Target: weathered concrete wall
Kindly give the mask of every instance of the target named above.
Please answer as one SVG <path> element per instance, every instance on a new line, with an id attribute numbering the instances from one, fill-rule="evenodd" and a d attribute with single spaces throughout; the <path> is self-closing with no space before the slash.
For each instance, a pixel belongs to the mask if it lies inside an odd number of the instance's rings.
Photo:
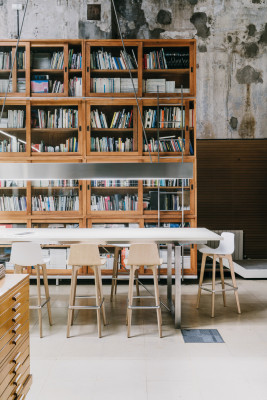
<path id="1" fill-rule="evenodd" d="M 267 0 L 115 0 L 124 37 L 131 38 L 197 38 L 198 42 L 197 62 L 199 67 L 197 71 L 197 102 L 198 138 L 260 138 L 267 137 L 267 51 Z M 118 36 L 116 29 L 112 29 L 111 0 L 29 0 L 28 10 L 22 37 L 27 38 L 105 38 Z M 15 12 L 11 10 L 11 5 L 15 0 L 0 0 L 0 38 L 13 38 L 16 32 L 16 19 Z M 86 21 L 86 3 L 101 3 L 101 21 L 93 22 Z"/>

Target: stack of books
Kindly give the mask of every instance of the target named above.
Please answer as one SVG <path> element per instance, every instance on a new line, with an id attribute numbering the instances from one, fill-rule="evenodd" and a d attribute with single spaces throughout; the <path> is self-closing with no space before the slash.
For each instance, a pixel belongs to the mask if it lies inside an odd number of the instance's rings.
<path id="1" fill-rule="evenodd" d="M 24 93 L 26 90 L 26 79 L 23 77 L 18 77 L 17 80 L 17 92 L 20 93 Z"/>
<path id="2" fill-rule="evenodd" d="M 137 69 L 138 67 L 136 58 L 133 48 L 132 50 L 132 55 L 131 55 L 123 50 L 120 51 L 120 57 L 114 57 L 109 53 L 102 50 L 96 52 L 92 52 L 90 56 L 90 64 L 92 69 L 111 70 L 116 70 Z"/>
<path id="3" fill-rule="evenodd" d="M 159 128 L 180 128 L 185 127 L 185 110 L 180 107 L 165 107 L 159 109 Z M 149 109 L 144 111 L 144 128 L 157 128 L 157 109 Z"/>
<path id="4" fill-rule="evenodd" d="M 0 70 L 6 70 L 11 69 L 12 63 L 12 55 L 11 51 L 9 52 L 0 52 Z"/>
<path id="5" fill-rule="evenodd" d="M 36 109 L 32 109 L 31 120 L 31 124 L 32 128 L 78 128 L 78 110 L 74 109 L 56 108 L 53 111 L 49 110 Z"/>
<path id="6" fill-rule="evenodd" d="M 91 91 L 94 93 L 133 93 L 134 89 L 138 90 L 138 78 L 133 78 L 134 87 L 133 87 L 132 82 L 130 78 L 92 78 L 91 81 Z"/>
<path id="7" fill-rule="evenodd" d="M 27 203 L 26 198 L 25 196 L 0 196 L 0 211 L 26 211 L 27 207 Z"/>
<path id="8" fill-rule="evenodd" d="M 58 51 L 60 52 L 54 52 L 52 56 L 50 65 L 50 69 L 55 69 L 60 70 L 58 69 L 63 69 L 64 61 L 64 55 L 63 51 Z"/>
<path id="9" fill-rule="evenodd" d="M 73 78 L 69 80 L 69 95 L 73 97 L 82 97 L 82 78 L 80 77 L 73 77 Z"/>
<path id="10" fill-rule="evenodd" d="M 82 67 L 82 53 L 80 52 L 78 53 L 74 53 L 74 49 L 70 49 L 69 52 L 69 61 L 68 65 L 69 69 L 81 69 Z"/>
<path id="11" fill-rule="evenodd" d="M 182 138 L 179 138 L 175 139 L 171 139 L 159 141 L 159 151 L 162 152 L 180 152 L 184 151 L 184 143 L 182 142 Z M 152 152 L 157 152 L 158 150 L 158 142 L 156 139 L 152 138 L 148 140 L 148 147 L 145 141 L 144 142 L 144 152 L 148 152 L 149 150 Z"/>
<path id="12" fill-rule="evenodd" d="M 99 113 L 98 109 L 91 111 L 91 127 L 94 128 L 117 128 L 115 129 L 131 128 L 132 126 L 132 120 L 133 110 L 126 112 L 124 108 L 122 111 L 114 112 L 112 120 L 110 126 L 108 124 L 107 119 L 105 114 L 101 112 Z"/>
<path id="13" fill-rule="evenodd" d="M 41 180 L 39 181 L 32 181 L 32 187 L 49 187 L 53 188 L 54 187 L 78 187 L 79 184 L 78 180 Z"/>
<path id="14" fill-rule="evenodd" d="M 79 211 L 79 196 L 46 196 L 41 195 L 33 197 L 32 198 L 32 211 Z"/>
<path id="15" fill-rule="evenodd" d="M 76 137 L 74 137 L 67 139 L 65 144 L 63 143 L 53 146 L 49 145 L 45 145 L 43 141 L 42 140 L 40 144 L 32 144 L 32 151 L 35 152 L 77 152 L 78 150 L 78 140 Z"/>
<path id="16" fill-rule="evenodd" d="M 91 151 L 94 152 L 129 152 L 133 151 L 133 139 L 127 138 L 124 139 L 120 138 L 116 139 L 112 137 L 101 137 L 103 138 L 95 137 L 97 138 L 92 137 L 91 140 Z"/>
<path id="17" fill-rule="evenodd" d="M 0 122 L 0 128 L 24 128 L 25 126 L 25 114 L 24 110 L 15 109 L 13 110 L 9 109 L 11 110 L 4 111 Z"/>
<path id="18" fill-rule="evenodd" d="M 91 182 L 91 187 L 137 187 L 138 185 L 138 181 L 134 180 L 94 180 L 92 181 Z"/>
<path id="19" fill-rule="evenodd" d="M 150 53 L 146 54 L 144 54 L 144 58 L 143 62 L 144 66 L 144 69 L 168 69 L 167 64 L 164 52 L 164 50 L 163 48 L 158 51 L 151 51 Z"/>
<path id="20" fill-rule="evenodd" d="M 0 142 L 0 152 L 25 152 L 26 150 L 26 144 L 19 141 L 14 135 L 13 137 L 9 139 L 9 141 L 5 139 L 1 141 Z"/>
<path id="21" fill-rule="evenodd" d="M 137 210 L 138 202 L 138 196 L 136 195 L 126 195 L 114 194 L 116 195 L 106 196 L 100 196 L 92 195 L 91 198 L 91 210 L 94 211 L 135 211 Z"/>

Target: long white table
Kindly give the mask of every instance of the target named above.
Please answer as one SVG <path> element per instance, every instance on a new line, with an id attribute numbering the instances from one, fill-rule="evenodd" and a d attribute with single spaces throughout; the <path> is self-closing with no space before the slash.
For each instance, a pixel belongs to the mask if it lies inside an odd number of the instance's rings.
<path id="1" fill-rule="evenodd" d="M 10 228 L 8 229 L 0 229 L 0 244 L 8 244 L 19 241 L 29 241 L 37 242 L 41 244 L 49 244 L 75 242 L 99 243 L 103 245 L 107 244 L 128 245 L 132 243 L 155 242 L 159 244 L 165 244 L 168 246 L 167 257 L 167 292 L 168 304 L 174 316 L 176 329 L 181 327 L 181 246 L 184 244 L 204 244 L 208 241 L 222 240 L 222 237 L 205 228 L 103 228 L 96 229 L 88 228 L 53 229 L 49 228 L 45 229 L 17 228 Z M 173 303 L 172 294 L 172 247 L 175 246 L 175 257 L 174 261 L 175 271 L 175 300 Z"/>

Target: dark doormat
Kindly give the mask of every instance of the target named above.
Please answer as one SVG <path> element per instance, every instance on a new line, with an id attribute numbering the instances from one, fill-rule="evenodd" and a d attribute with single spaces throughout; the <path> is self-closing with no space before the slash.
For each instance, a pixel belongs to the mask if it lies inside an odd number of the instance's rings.
<path id="1" fill-rule="evenodd" d="M 185 343 L 224 343 L 223 339 L 222 338 L 217 329 L 182 329 L 182 333 L 184 340 Z"/>

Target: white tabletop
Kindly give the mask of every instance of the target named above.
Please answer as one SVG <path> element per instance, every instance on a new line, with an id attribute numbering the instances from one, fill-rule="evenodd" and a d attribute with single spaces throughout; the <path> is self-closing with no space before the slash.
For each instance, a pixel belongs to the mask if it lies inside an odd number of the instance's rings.
<path id="1" fill-rule="evenodd" d="M 205 228 L 99 228 L 95 229 L 89 228 L 56 228 L 58 229 L 46 228 L 35 229 L 27 228 L 6 228 L 0 230 L 0 243 L 3 244 L 11 243 L 15 241 L 34 241 L 43 244 L 58 242 L 71 242 L 76 241 L 95 242 L 111 244 L 114 243 L 125 243 L 150 241 L 160 243 L 167 243 L 174 242 L 195 244 L 200 243 L 205 243 L 208 241 L 214 241 L 223 239 L 220 236 Z"/>

